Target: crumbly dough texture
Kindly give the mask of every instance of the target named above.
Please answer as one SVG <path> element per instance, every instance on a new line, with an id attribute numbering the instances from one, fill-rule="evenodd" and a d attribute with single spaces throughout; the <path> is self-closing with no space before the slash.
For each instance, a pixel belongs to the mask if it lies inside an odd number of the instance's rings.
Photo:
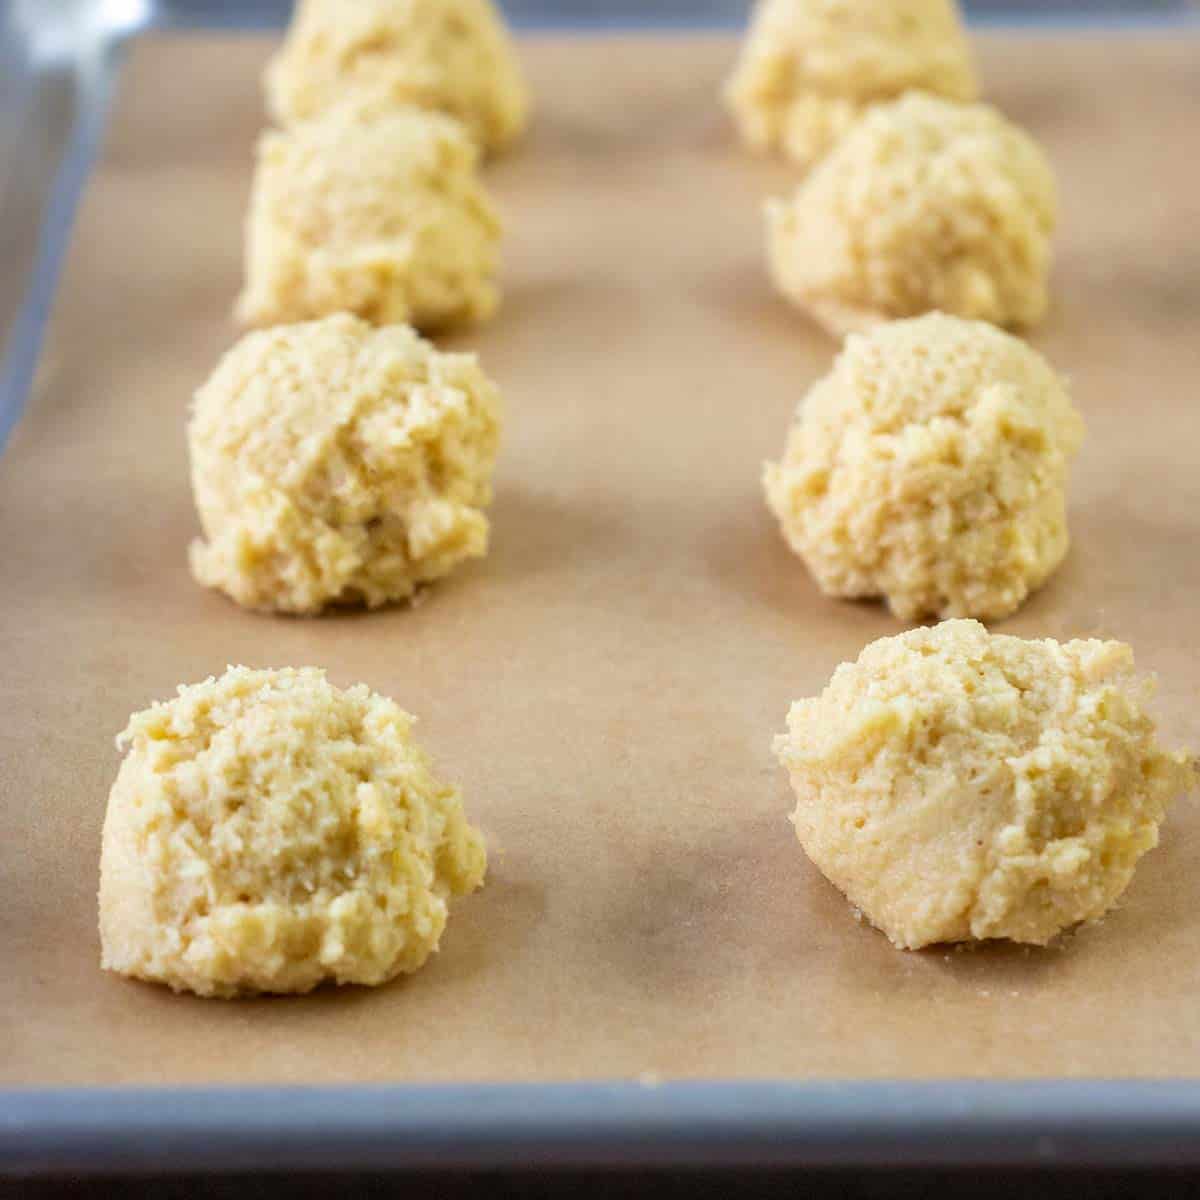
<path id="1" fill-rule="evenodd" d="M 789 772 L 798 803 L 792 821 L 806 853 L 859 911 L 901 948 L 996 937 L 1044 945 L 1061 930 L 1104 915 L 1129 884 L 1139 857 L 1156 845 L 1168 802 L 1194 784 L 1190 757 L 1161 750 L 1143 704 L 1151 687 L 1133 676 L 1133 652 L 1121 642 L 1030 640 L 990 634 L 976 621 L 958 620 L 875 641 L 852 663 L 840 665 L 820 697 L 795 702 L 775 750 Z"/>
<path id="2" fill-rule="evenodd" d="M 451 117 L 414 108 L 380 108 L 367 102 L 345 102 L 316 119 L 285 131 L 269 131 L 261 137 L 246 232 L 246 281 L 235 312 L 241 324 L 255 326 L 305 320 L 346 310 L 377 323 L 410 323 L 427 331 L 488 318 L 498 305 L 499 218 L 477 175 L 477 150 L 462 126 Z"/>
<path id="3" fill-rule="evenodd" d="M 851 598 L 884 597 L 895 615 L 907 620 L 924 616 L 998 618 L 1013 612 L 1062 560 L 1069 546 L 1065 494 L 1069 462 L 1082 440 L 1083 424 L 1060 378 L 1028 344 L 988 324 L 933 313 L 849 337 L 830 374 L 816 383 L 800 406 L 782 461 L 765 466 L 765 495 L 791 548 L 802 557 L 826 595 Z"/>
<path id="4" fill-rule="evenodd" d="M 1047 307 L 1047 285 L 1057 204 L 1055 180 L 1046 158 L 1032 138 L 987 106 L 956 103 L 917 92 L 869 110 L 799 186 L 790 200 L 770 201 L 767 208 L 769 266 L 778 289 L 838 336 L 881 322 L 937 310 L 1007 326 L 1029 326 L 1042 319 Z"/>
<path id="5" fill-rule="evenodd" d="M 191 567 L 197 579 L 250 608 L 311 615 L 330 605 L 379 605 L 411 597 L 419 585 L 442 577 L 464 560 L 486 554 L 489 528 L 485 514 L 500 431 L 500 395 L 471 354 L 442 353 L 404 325 L 377 329 L 349 315 L 247 334 L 227 355 L 197 394 L 188 430 L 194 496 L 205 536 L 191 548 Z"/>
<path id="6" fill-rule="evenodd" d="M 413 717 L 361 685 L 343 691 L 331 685 L 319 669 L 257 670 L 233 666 L 221 678 L 179 688 L 178 697 L 134 715 L 117 744 L 128 749 L 109 799 L 103 835 L 99 904 L 103 967 L 112 971 L 213 997 L 253 992 L 306 992 L 322 982 L 377 984 L 418 969 L 436 949 L 447 919 L 447 900 L 480 887 L 486 870 L 485 840 L 464 816 L 459 793 L 433 777 L 427 757 L 412 739 Z"/>
<path id="7" fill-rule="evenodd" d="M 955 0 L 764 0 L 757 7 L 737 65 L 726 87 L 726 99 L 746 143 L 759 151 L 780 151 L 805 167 L 829 150 L 869 105 L 896 98 L 908 90 L 921 90 L 958 100 L 974 100 L 978 90 L 968 44 Z"/>
<path id="8" fill-rule="evenodd" d="M 529 96 L 515 52 L 497 7 L 486 0 L 301 0 L 283 47 L 268 66 L 265 85 L 269 110 L 279 123 L 290 124 L 316 116 L 348 97 L 366 97 L 394 105 L 410 105 L 445 112 L 461 120 L 481 147 L 497 151 L 512 142 L 528 124 Z"/>

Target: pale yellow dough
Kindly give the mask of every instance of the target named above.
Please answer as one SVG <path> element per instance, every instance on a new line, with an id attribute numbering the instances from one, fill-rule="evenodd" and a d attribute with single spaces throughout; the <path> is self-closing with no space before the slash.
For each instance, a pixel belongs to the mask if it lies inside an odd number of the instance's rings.
<path id="1" fill-rule="evenodd" d="M 761 0 L 754 12 L 750 29 L 725 95 L 745 142 L 755 149 L 780 151 L 802 165 L 809 165 L 827 151 L 867 107 L 916 89 L 963 101 L 976 98 L 977 86 L 968 44 L 955 0 Z"/>
<path id="2" fill-rule="evenodd" d="M 103 836 L 99 901 L 103 967 L 112 971 L 213 997 L 253 992 L 305 992 L 323 982 L 378 984 L 420 967 L 437 947 L 447 918 L 447 900 L 480 887 L 487 867 L 483 836 L 466 821 L 458 791 L 438 781 L 412 735 L 413 718 L 363 685 L 340 691 L 317 669 L 254 670 L 233 666 L 221 678 L 179 688 L 178 697 L 133 716 L 117 743 L 128 750 L 110 795 Z"/>
<path id="3" fill-rule="evenodd" d="M 418 585 L 440 578 L 464 560 L 486 554 L 492 473 L 500 432 L 500 395 L 471 354 L 442 353 L 404 325 L 377 329 L 349 315 L 248 334 L 226 355 L 197 395 L 188 430 L 193 490 L 205 537 L 191 547 L 191 566 L 199 583 L 220 589 L 246 607 L 308 615 L 330 605 L 379 605 L 411 597 Z"/>
<path id="4" fill-rule="evenodd" d="M 1167 804 L 1194 783 L 1190 756 L 1160 750 L 1152 721 L 1142 709 L 1150 687 L 1133 676 L 1133 652 L 1121 642 L 1030 640 L 990 634 L 977 622 L 960 620 L 875 641 L 851 664 L 841 664 L 820 697 L 795 702 L 775 750 L 788 770 L 798 803 L 792 821 L 808 856 L 862 914 L 898 947 L 914 949 L 935 943 L 998 938 L 1044 945 L 1063 929 L 1102 916 L 1128 887 L 1139 857 L 1157 844 Z"/>
<path id="5" fill-rule="evenodd" d="M 1042 319 L 1047 307 L 1047 285 L 1057 204 L 1054 178 L 1046 158 L 1032 138 L 987 106 L 961 104 L 912 92 L 898 101 L 870 109 L 799 186 L 791 199 L 768 203 L 768 263 L 778 289 L 838 336 L 887 320 L 938 310 L 1008 326 L 1029 326 Z"/>
<path id="6" fill-rule="evenodd" d="M 528 119 L 529 97 L 515 51 L 497 7 L 486 0 L 300 0 L 283 47 L 268 66 L 265 81 L 269 109 L 276 120 L 285 125 L 314 117 L 348 97 L 362 97 L 396 105 L 411 105 L 444 112 L 461 119 L 481 147 L 495 151 L 511 143 L 524 129 Z"/>
<path id="7" fill-rule="evenodd" d="M 477 151 L 463 127 L 450 117 L 414 108 L 384 108 L 348 102 L 292 130 L 267 132 L 261 139 L 246 229 L 246 282 L 235 311 L 242 324 L 259 326 L 310 319 L 346 310 L 380 324 L 406 322 L 427 330 L 488 318 L 498 305 L 499 218 L 477 175 Z"/>
<path id="8" fill-rule="evenodd" d="M 1063 559 L 1068 547 L 1065 495 L 1068 466 L 1081 441 L 1084 427 L 1060 378 L 1028 344 L 988 324 L 931 314 L 849 337 L 831 372 L 812 387 L 799 409 L 781 462 L 768 464 L 763 475 L 767 500 L 793 550 L 802 557 L 826 595 L 851 598 L 884 597 L 896 616 L 911 620 L 922 616 L 1000 618 L 1014 611 Z"/>

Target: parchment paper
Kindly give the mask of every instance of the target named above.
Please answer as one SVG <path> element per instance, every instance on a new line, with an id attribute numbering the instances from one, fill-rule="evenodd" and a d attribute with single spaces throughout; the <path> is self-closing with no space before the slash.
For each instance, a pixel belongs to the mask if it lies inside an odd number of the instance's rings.
<path id="1" fill-rule="evenodd" d="M 0 1081 L 10 1084 L 528 1080 L 604 1077 L 805 1077 L 1174 1075 L 1200 1073 L 1200 818 L 1182 803 L 1118 911 L 1051 950 L 900 953 L 862 924 L 804 857 L 785 819 L 792 797 L 768 747 L 792 698 L 819 690 L 836 664 L 900 625 L 879 606 L 825 601 L 780 539 L 759 498 L 760 462 L 779 451 L 795 402 L 830 362 L 835 346 L 770 292 L 761 262 L 761 201 L 792 174 L 740 151 L 715 99 L 735 47 L 729 38 L 537 39 L 523 47 L 540 106 L 534 136 L 487 173 L 508 218 L 506 302 L 496 322 L 453 341 L 478 350 L 507 393 L 508 417 L 490 556 L 435 588 L 421 607 L 312 621 L 253 616 L 191 582 L 184 553 L 194 531 L 182 427 L 190 395 L 229 344 L 266 40 L 183 36 L 145 41 L 131 54 L 104 158 L 86 195 L 34 397 L 0 469 Z M 101 817 L 118 758 L 112 740 L 131 711 L 235 663 L 325 665 L 339 685 L 363 680 L 421 716 L 420 735 L 493 840 L 489 886 L 454 910 L 440 954 L 418 975 L 381 989 L 329 989 L 301 998 L 207 1003 L 100 972 L 95 902 Z M 1200 258 L 1196 123 L 1200 90 L 1194 39 L 986 38 L 980 48 L 990 97 L 1047 143 L 1062 180 L 1063 216 L 1053 315 L 1034 340 L 1070 378 L 1091 430 L 1072 487 L 1073 552 L 1051 584 L 1002 628 L 1023 635 L 1120 635 L 1160 675 L 1164 737 L 1197 744 L 1200 489 Z"/>

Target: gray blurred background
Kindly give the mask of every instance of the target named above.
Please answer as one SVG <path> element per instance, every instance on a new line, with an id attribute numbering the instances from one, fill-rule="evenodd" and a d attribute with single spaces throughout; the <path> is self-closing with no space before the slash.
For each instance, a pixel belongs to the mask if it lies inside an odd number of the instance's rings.
<path id="1" fill-rule="evenodd" d="M 510 19 L 517 25 L 536 25 L 551 22 L 604 27 L 612 25 L 737 25 L 743 23 L 751 6 L 749 0 L 500 0 Z M 1200 17 L 1200 0 L 963 0 L 964 7 L 971 19 L 984 22 L 1014 20 L 1051 23 L 1093 20 L 1106 23 Z M 226 24 L 253 26 L 282 24 L 291 8 L 289 0 L 159 0 L 151 5 L 161 23 L 191 24 L 199 11 Z"/>

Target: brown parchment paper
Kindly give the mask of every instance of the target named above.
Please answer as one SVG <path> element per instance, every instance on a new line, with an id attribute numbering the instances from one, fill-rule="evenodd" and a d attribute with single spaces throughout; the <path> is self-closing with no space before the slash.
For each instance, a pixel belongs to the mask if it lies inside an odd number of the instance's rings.
<path id="1" fill-rule="evenodd" d="M 247 614 L 189 579 L 184 549 L 195 532 L 182 428 L 190 395 L 234 337 L 228 314 L 236 290 L 265 40 L 182 36 L 139 43 L 126 69 L 110 138 L 83 205 L 34 396 L 0 468 L 0 1078 L 6 1084 L 532 1080 L 602 1077 L 804 1077 L 1177 1075 L 1200 1073 L 1200 816 L 1184 802 L 1117 912 L 1050 950 L 900 953 L 862 924 L 804 857 L 786 821 L 791 793 L 768 748 L 792 698 L 819 690 L 836 664 L 900 625 L 878 606 L 825 601 L 784 546 L 759 498 L 760 462 L 777 452 L 803 389 L 829 365 L 835 346 L 769 291 L 760 255 L 761 201 L 792 178 L 787 167 L 754 160 L 737 148 L 715 97 L 735 47 L 729 38 L 534 39 L 523 47 L 540 106 L 533 136 L 487 174 L 508 219 L 506 301 L 495 323 L 453 339 L 477 350 L 508 396 L 491 556 L 445 581 L 417 608 L 300 621 Z M 454 910 L 441 951 L 420 974 L 381 989 L 329 989 L 298 999 L 206 1002 L 101 973 L 95 924 L 98 844 L 107 792 L 119 760 L 112 741 L 131 711 L 230 664 L 323 664 L 339 685 L 364 680 L 421 716 L 420 735 L 493 840 L 489 886 Z M 1159 672 L 1166 739 L 1199 742 L 1196 596 L 1200 581 L 1200 274 L 1197 41 L 985 37 L 979 45 L 990 97 L 1047 143 L 1062 180 L 1063 216 L 1053 315 L 1034 340 L 1071 379 L 1090 432 L 1072 487 L 1073 550 L 1063 570 L 1004 630 L 1026 635 L 1117 635 L 1134 643 L 1141 665 Z"/>

